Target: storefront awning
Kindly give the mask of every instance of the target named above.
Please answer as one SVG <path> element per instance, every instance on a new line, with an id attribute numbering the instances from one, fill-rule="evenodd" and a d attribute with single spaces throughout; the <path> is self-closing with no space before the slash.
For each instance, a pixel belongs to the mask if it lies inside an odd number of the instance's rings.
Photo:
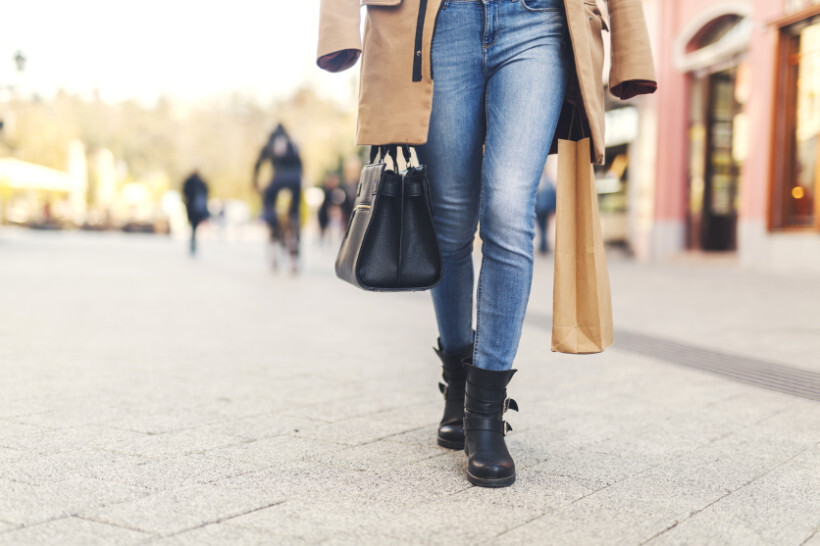
<path id="1" fill-rule="evenodd" d="M 8 187 L 14 189 L 27 189 L 63 192 L 71 192 L 73 188 L 72 180 L 68 173 L 54 169 L 31 163 L 12 158 L 0 158 L 0 186 Z"/>

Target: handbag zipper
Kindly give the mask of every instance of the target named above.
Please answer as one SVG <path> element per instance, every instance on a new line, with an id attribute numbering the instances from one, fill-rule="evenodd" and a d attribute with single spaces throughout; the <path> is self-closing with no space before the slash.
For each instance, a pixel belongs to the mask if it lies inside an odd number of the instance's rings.
<path id="1" fill-rule="evenodd" d="M 416 29 L 413 65 L 413 70 L 412 81 L 417 82 L 422 80 L 422 50 L 424 23 L 425 23 L 428 0 L 420 0 L 419 10 Z"/>

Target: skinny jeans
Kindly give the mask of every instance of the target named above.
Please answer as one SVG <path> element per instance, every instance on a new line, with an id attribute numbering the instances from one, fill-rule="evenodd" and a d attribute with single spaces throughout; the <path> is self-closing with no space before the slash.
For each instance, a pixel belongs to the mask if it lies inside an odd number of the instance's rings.
<path id="1" fill-rule="evenodd" d="M 570 57 L 563 0 L 444 0 L 434 32 L 432 55 L 434 93 L 428 142 L 417 149 L 421 161 L 427 165 L 431 190 L 434 220 L 443 260 L 443 279 L 432 292 L 441 348 L 451 355 L 474 343 L 473 365 L 487 370 L 510 370 L 517 352 L 532 281 L 535 197 L 565 96 Z M 480 225 L 481 263 L 476 288 L 474 278 L 473 253 L 475 234 Z M 476 324 L 473 329 L 474 291 Z"/>

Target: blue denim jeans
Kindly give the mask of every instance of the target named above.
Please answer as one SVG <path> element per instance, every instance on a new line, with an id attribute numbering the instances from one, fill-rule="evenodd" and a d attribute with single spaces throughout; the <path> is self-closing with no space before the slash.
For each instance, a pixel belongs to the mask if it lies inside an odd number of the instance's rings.
<path id="1" fill-rule="evenodd" d="M 502 370 L 511 369 L 518 347 L 532 281 L 535 196 L 564 99 L 570 55 L 562 0 L 444 0 L 435 30 L 432 55 L 434 98 L 427 144 L 418 148 L 419 159 L 427 165 L 432 195 L 434 218 L 443 259 L 443 279 L 432 292 L 442 349 L 447 353 L 458 352 L 474 341 L 474 365 L 483 369 Z M 482 258 L 476 293 L 476 323 L 473 335 L 473 305 L 474 275 L 472 253 L 475 234 L 478 225 L 482 246 Z"/>

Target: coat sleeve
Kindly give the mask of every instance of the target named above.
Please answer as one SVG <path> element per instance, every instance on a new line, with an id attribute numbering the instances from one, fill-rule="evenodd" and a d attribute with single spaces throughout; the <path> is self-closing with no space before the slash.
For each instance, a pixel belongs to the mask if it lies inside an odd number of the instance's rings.
<path id="1" fill-rule="evenodd" d="M 317 64 L 320 68 L 333 72 L 342 71 L 354 65 L 361 54 L 362 46 L 360 31 L 360 0 L 321 0 L 320 11 L 318 50 L 317 55 Z"/>
<path id="2" fill-rule="evenodd" d="M 627 99 L 640 94 L 653 93 L 657 88 L 657 84 L 651 47 L 641 0 L 608 0 L 608 7 L 610 18 L 611 52 L 611 66 L 609 78 L 609 90 L 615 96 L 621 99 Z"/>

